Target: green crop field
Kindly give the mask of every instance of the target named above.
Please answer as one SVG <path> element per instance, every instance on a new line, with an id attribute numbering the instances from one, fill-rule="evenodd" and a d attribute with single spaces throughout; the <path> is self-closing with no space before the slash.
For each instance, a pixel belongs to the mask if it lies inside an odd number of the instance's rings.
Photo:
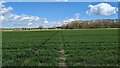
<path id="1" fill-rule="evenodd" d="M 61 65 L 66 66 L 117 66 L 118 64 L 118 30 L 116 29 L 81 29 L 79 30 L 50 30 L 32 31 L 16 31 L 6 32 L 8 31 L 1 33 L 3 34 L 2 43 L 2 52 L 3 52 L 2 56 L 3 62 L 3 66 L 63 66 Z"/>

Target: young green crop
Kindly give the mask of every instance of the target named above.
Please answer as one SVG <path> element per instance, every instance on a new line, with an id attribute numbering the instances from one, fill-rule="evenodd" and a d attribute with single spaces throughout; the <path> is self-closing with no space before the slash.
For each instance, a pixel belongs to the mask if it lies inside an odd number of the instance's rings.
<path id="1" fill-rule="evenodd" d="M 65 62 L 67 65 L 68 66 L 90 66 L 95 65 L 95 66 L 99 65 L 108 66 L 117 66 L 118 64 L 118 30 L 116 29 L 88 29 L 82 30 L 82 29 L 80 30 L 56 30 L 50 31 L 52 30 L 40 31 L 21 31 L 7 32 L 3 32 L 3 38 L 2 42 L 3 56 L 3 66 L 59 66 L 59 63 L 63 62 L 63 60 L 57 59 L 62 56 L 66 56 L 66 58 Z M 62 48 L 65 52 L 65 54 L 63 54 L 59 52 Z"/>

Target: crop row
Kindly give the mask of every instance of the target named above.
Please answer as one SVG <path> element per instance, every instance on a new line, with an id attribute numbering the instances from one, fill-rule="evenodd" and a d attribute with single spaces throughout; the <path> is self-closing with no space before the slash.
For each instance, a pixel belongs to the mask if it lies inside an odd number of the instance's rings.
<path id="1" fill-rule="evenodd" d="M 104 66 L 117 66 L 118 64 L 118 58 L 119 54 L 118 49 L 118 31 L 116 30 L 72 30 L 74 31 L 70 30 L 72 31 L 64 31 L 63 33 L 65 42 L 64 40 L 64 48 L 67 59 L 66 62 L 68 66 L 101 66 L 99 65 Z"/>
<path id="2" fill-rule="evenodd" d="M 118 33 L 117 29 L 107 29 L 103 30 L 98 29 L 94 30 L 73 30 L 47 31 L 30 31 L 12 32 L 3 32 L 3 66 L 59 66 L 59 63 L 63 60 L 58 59 L 58 57 L 63 56 L 64 56 L 63 54 L 59 52 L 62 49 L 66 50 L 65 51 L 66 60 L 65 61 L 68 67 L 69 66 L 82 66 L 101 65 L 107 65 L 111 66 L 118 65 Z"/>

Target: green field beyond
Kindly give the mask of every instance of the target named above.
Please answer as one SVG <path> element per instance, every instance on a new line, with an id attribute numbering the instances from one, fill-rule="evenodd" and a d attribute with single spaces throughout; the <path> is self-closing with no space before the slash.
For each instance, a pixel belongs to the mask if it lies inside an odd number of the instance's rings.
<path id="1" fill-rule="evenodd" d="M 118 30 L 116 29 L 92 29 L 94 30 L 88 29 L 90 30 L 50 30 L 32 31 L 22 31 L 4 32 L 2 33 L 3 37 L 2 42 L 2 48 L 3 56 L 2 54 L 3 60 L 3 66 L 94 66 L 92 65 L 97 66 L 117 66 L 118 64 Z"/>

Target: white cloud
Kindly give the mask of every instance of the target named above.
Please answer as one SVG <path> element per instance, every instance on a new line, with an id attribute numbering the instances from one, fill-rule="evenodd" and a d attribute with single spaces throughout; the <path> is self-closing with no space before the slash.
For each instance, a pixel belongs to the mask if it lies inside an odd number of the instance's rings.
<path id="1" fill-rule="evenodd" d="M 0 23 L 5 19 L 4 16 L 0 16 Z"/>
<path id="2" fill-rule="evenodd" d="M 30 25 L 31 25 L 34 23 L 39 23 L 34 25 L 40 26 L 38 25 L 40 25 L 39 22 L 43 21 L 42 18 L 38 17 L 39 16 L 34 16 L 23 14 L 20 15 L 16 14 L 15 14 L 11 12 L 13 9 L 12 7 L 8 7 L 6 8 L 4 4 L 5 2 L 4 1 L 0 1 L 0 24 L 2 24 L 4 26 L 10 26 L 14 25 L 18 26 L 22 27 L 24 24 L 24 26 L 27 25 L 25 26 Z M 7 23 L 7 24 L 5 24 L 3 23 Z M 10 22 L 8 23 L 6 22 Z M 30 24 L 31 22 L 32 24 Z M 29 24 L 27 24 L 27 23 L 28 23 Z M 22 25 L 22 26 L 21 26 L 21 25 Z"/>
<path id="3" fill-rule="evenodd" d="M 80 20 L 80 13 L 76 13 L 75 16 L 75 18 L 76 20 Z"/>
<path id="4" fill-rule="evenodd" d="M 11 13 L 9 12 L 13 9 L 11 7 L 5 8 L 6 7 L 2 4 L 6 2 L 2 1 L 0 1 L 0 23 L 4 21 L 5 19 L 5 15 L 9 13 Z"/>
<path id="5" fill-rule="evenodd" d="M 63 23 L 69 23 L 73 21 L 80 20 L 80 13 L 76 13 L 76 15 L 75 13 L 73 18 L 68 18 L 70 19 L 63 20 Z"/>
<path id="6" fill-rule="evenodd" d="M 32 25 L 34 23 L 28 23 L 28 26 Z"/>
<path id="7" fill-rule="evenodd" d="M 44 23 L 48 23 L 49 22 L 45 17 L 44 19 Z"/>
<path id="8" fill-rule="evenodd" d="M 10 7 L 6 8 L 1 8 L 0 11 L 0 15 L 2 15 L 10 13 L 10 11 L 13 9 Z"/>
<path id="9" fill-rule="evenodd" d="M 67 22 L 65 23 L 70 22 L 77 20 L 74 18 L 69 18 L 71 19 L 63 20 L 63 22 Z"/>
<path id="10" fill-rule="evenodd" d="M 5 1 L 0 1 L 0 8 L 1 10 L 3 6 L 4 7 L 3 3 L 5 3 Z"/>
<path id="11" fill-rule="evenodd" d="M 10 22 L 8 21 L 15 22 L 36 22 L 34 21 L 38 22 L 40 19 L 40 18 L 36 16 L 32 16 L 23 14 L 22 15 L 12 14 L 6 14 L 8 15 L 4 15 L 5 19 L 4 22 Z"/>
<path id="12" fill-rule="evenodd" d="M 78 13 L 75 14 L 73 18 L 65 19 L 67 20 L 57 21 L 50 21 L 46 18 L 41 18 L 37 16 L 33 16 L 24 14 L 18 15 L 19 14 L 15 14 L 11 12 L 13 9 L 12 7 L 7 7 L 6 9 L 5 5 L 2 4 L 6 2 L 2 1 L 2 3 L 0 0 L 0 9 L 1 7 L 0 12 L 0 24 L 2 22 L 3 27 L 9 27 L 7 26 L 12 27 L 20 28 L 23 27 L 38 27 L 42 25 L 43 26 L 47 27 L 60 26 L 67 22 L 71 22 L 76 20 L 80 20 L 79 19 L 80 14 Z M 63 0 L 60 0 L 60 1 L 64 1 Z M 65 1 L 66 1 L 68 0 L 64 0 Z"/>
<path id="13" fill-rule="evenodd" d="M 0 16 L 3 15 L 10 13 L 10 11 L 14 8 L 11 7 L 5 8 L 5 5 L 2 5 L 7 2 L 3 1 L 0 1 Z"/>
<path id="14" fill-rule="evenodd" d="M 117 7 L 113 7 L 112 5 L 105 3 L 99 3 L 101 4 L 93 5 L 88 5 L 90 6 L 87 6 L 91 8 L 85 13 L 92 15 L 101 15 L 106 16 L 110 15 L 115 14 L 118 12 L 118 8 Z"/>

